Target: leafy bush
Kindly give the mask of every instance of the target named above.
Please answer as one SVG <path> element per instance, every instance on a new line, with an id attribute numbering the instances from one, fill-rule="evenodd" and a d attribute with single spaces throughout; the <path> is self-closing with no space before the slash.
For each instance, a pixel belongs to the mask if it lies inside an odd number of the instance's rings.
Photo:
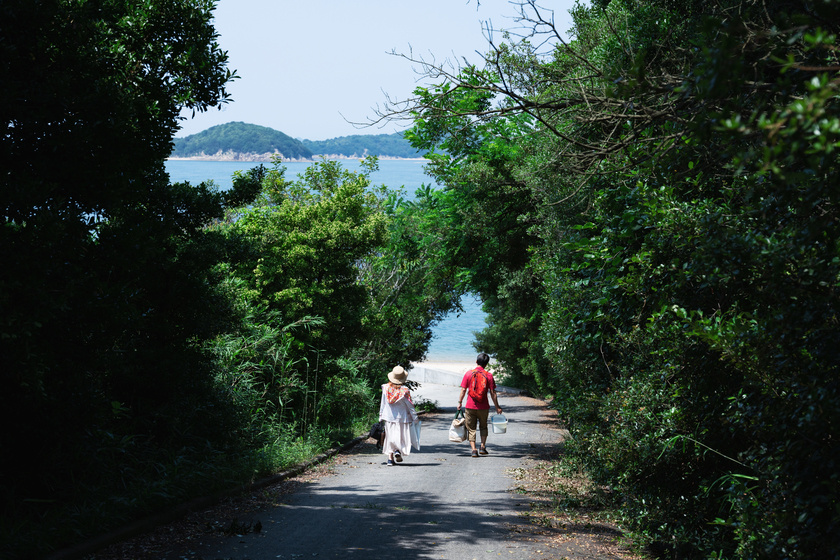
<path id="1" fill-rule="evenodd" d="M 483 69 L 466 65 L 457 76 L 419 60 L 431 76 L 449 76 L 443 83 L 419 89 L 409 110 L 419 121 L 408 136 L 431 153 L 431 170 L 448 191 L 437 214 L 463 216 L 463 223 L 439 227 L 460 279 L 483 295 L 492 324 L 480 337 L 506 369 L 550 393 L 575 438 L 570 446 L 601 483 L 621 492 L 626 521 L 665 558 L 838 558 L 840 515 L 829 504 L 838 500 L 835 429 L 838 423 L 837 281 L 840 277 L 837 156 L 840 139 L 837 86 L 838 7 L 832 1 L 771 3 L 613 0 L 574 7 L 573 41 L 568 42 L 534 2 L 524 3 L 536 38 L 494 46 Z"/>

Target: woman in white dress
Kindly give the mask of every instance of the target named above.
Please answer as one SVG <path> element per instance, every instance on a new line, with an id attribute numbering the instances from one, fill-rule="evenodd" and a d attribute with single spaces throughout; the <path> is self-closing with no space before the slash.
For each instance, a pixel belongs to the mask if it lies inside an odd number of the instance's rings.
<path id="1" fill-rule="evenodd" d="M 396 366 L 388 375 L 389 382 L 382 385 L 382 393 L 380 406 L 379 419 L 385 422 L 385 435 L 382 449 L 384 454 L 388 455 L 387 465 L 391 466 L 403 460 L 403 455 L 409 455 L 412 446 L 419 451 L 420 445 L 415 424 L 419 422 L 419 418 L 412 401 L 409 389 L 404 385 L 408 375 L 401 366 Z"/>

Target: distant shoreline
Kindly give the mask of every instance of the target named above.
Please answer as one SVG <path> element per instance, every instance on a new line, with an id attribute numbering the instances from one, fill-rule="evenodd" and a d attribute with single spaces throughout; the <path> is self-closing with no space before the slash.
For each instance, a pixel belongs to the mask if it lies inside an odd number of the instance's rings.
<path id="1" fill-rule="evenodd" d="M 249 162 L 260 163 L 258 162 L 270 163 L 274 157 L 280 156 L 283 162 L 315 162 L 321 159 L 334 160 L 358 160 L 368 156 L 350 156 L 334 154 L 330 155 L 325 154 L 321 155 L 315 155 L 311 158 L 285 158 L 280 153 L 272 154 L 254 154 L 227 153 L 219 154 L 183 157 L 172 156 L 168 157 L 166 161 L 193 161 L 216 162 Z M 409 158 L 390 156 L 376 156 L 380 160 L 421 161 L 431 161 L 426 158 L 419 157 L 415 158 Z"/>

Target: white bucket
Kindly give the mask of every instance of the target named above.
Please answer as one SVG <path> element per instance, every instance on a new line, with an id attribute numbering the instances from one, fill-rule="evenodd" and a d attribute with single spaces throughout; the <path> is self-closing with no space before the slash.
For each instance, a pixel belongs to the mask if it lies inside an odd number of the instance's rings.
<path id="1" fill-rule="evenodd" d="M 507 426 L 508 422 L 503 414 L 497 414 L 492 416 L 490 421 L 492 428 L 494 434 L 501 434 L 506 433 Z"/>

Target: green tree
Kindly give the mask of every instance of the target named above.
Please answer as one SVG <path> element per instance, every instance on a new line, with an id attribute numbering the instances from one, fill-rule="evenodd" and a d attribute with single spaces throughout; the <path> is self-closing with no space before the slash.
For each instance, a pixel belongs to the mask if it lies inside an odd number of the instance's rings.
<path id="1" fill-rule="evenodd" d="M 417 123 L 406 135 L 419 150 L 428 151 L 429 171 L 443 187 L 446 195 L 438 197 L 435 212 L 441 219 L 426 219 L 427 235 L 443 239 L 439 260 L 447 263 L 452 277 L 461 291 L 479 294 L 491 325 L 478 336 L 478 348 L 494 354 L 510 377 L 525 384 L 540 376 L 544 362 L 540 351 L 531 342 L 539 331 L 541 302 L 539 282 L 530 265 L 529 247 L 538 242 L 532 233 L 535 215 L 534 199 L 518 169 L 518 162 L 527 155 L 534 122 L 530 115 L 519 113 L 499 116 L 492 103 L 496 92 L 481 85 L 493 82 L 497 73 L 468 66 L 450 81 L 434 88 L 417 88 L 413 112 Z"/>
<path id="2" fill-rule="evenodd" d="M 6 430 L 0 438 L 3 509 L 16 517 L 2 521 L 4 548 L 27 556 L 15 547 L 49 547 L 90 530 L 80 525 L 89 512 L 71 505 L 82 496 L 94 503 L 134 488 L 131 508 L 103 506 L 100 530 L 125 518 L 126 510 L 141 510 L 159 498 L 135 487 L 150 472 L 167 473 L 175 460 L 196 460 L 197 441 L 221 442 L 212 422 L 213 391 L 199 342 L 224 328 L 228 304 L 215 289 L 213 243 L 199 229 L 205 222 L 222 216 L 223 197 L 203 186 L 170 185 L 164 169 L 182 109 L 201 111 L 228 100 L 224 85 L 231 77 L 211 23 L 213 1 L 141 3 L 116 0 L 97 2 L 11 0 L 0 5 L 0 73 L 8 98 L 0 110 L 3 132 L 0 136 L 0 210 L 3 222 L 0 228 L 0 353 L 3 359 L 0 405 Z M 26 522 L 40 518 L 37 539 Z M 115 457 L 131 457 L 118 469 Z M 197 483 L 184 473 L 183 486 Z"/>
<path id="3" fill-rule="evenodd" d="M 584 448 L 627 493 L 625 505 L 655 536 L 676 543 L 674 554 L 686 556 L 708 547 L 747 557 L 828 557 L 837 545 L 817 535 L 834 534 L 835 520 L 825 513 L 825 501 L 831 494 L 833 460 L 803 460 L 805 446 L 822 458 L 837 449 L 822 428 L 837 423 L 833 405 L 814 413 L 814 401 L 837 402 L 836 359 L 826 348 L 836 343 L 832 281 L 836 276 L 837 224 L 824 220 L 835 212 L 836 198 L 826 186 L 836 182 L 836 93 L 828 78 L 833 72 L 833 36 L 821 30 L 835 10 L 822 2 L 767 11 L 744 9 L 733 22 L 725 9 L 694 4 L 636 3 L 612 2 L 605 12 L 580 13 L 583 24 L 617 29 L 624 40 L 601 52 L 609 55 L 597 110 L 585 115 L 586 139 L 602 155 L 599 164 L 610 179 L 594 182 L 588 218 L 552 253 L 562 290 L 547 339 L 578 340 L 557 354 L 557 365 L 568 372 L 568 383 L 581 386 L 581 367 L 572 367 L 570 349 L 583 359 L 587 391 L 568 405 L 579 411 L 580 402 L 598 403 L 584 429 L 594 429 Z M 611 133 L 596 136 L 592 124 Z M 701 46 L 693 51 L 680 48 L 687 43 Z M 792 136 L 777 138 L 779 128 Z"/>
<path id="4" fill-rule="evenodd" d="M 453 180 L 496 160 L 482 150 L 511 136 L 485 133 L 526 114 L 534 125 L 512 139 L 520 155 L 506 163 L 507 174 L 522 180 L 518 201 L 530 199 L 534 212 L 510 212 L 529 222 L 528 265 L 545 300 L 537 335 L 525 336 L 549 364 L 538 383 L 558 396 L 556 402 L 575 436 L 571 446 L 599 479 L 621 491 L 627 520 L 672 557 L 721 556 L 784 558 L 836 557 L 837 512 L 827 504 L 836 498 L 836 443 L 830 434 L 838 419 L 836 288 L 838 275 L 836 203 L 838 128 L 836 37 L 837 7 L 829 2 L 755 4 L 615 0 L 574 8 L 574 41 L 568 43 L 533 1 L 520 3 L 535 32 L 529 38 L 492 46 L 483 69 L 468 67 L 455 74 L 430 67 L 445 83 L 421 90 L 408 106 L 418 119 L 418 138 L 453 150 L 436 168 L 444 183 L 467 193 L 482 183 L 474 176 L 460 184 Z M 529 298 L 508 290 L 509 309 Z M 489 238 L 478 247 L 493 248 Z"/>
<path id="5" fill-rule="evenodd" d="M 388 219 L 388 239 L 382 249 L 361 263 L 360 280 L 370 293 L 370 304 L 364 316 L 365 344 L 356 351 L 361 360 L 371 363 L 377 373 L 377 380 L 381 380 L 381 372 L 396 364 L 404 365 L 423 360 L 432 337 L 432 327 L 449 312 L 459 308 L 463 289 L 455 280 L 457 269 L 449 258 L 446 246 L 447 240 L 438 234 L 438 228 L 450 218 L 444 213 L 448 205 L 442 201 L 447 195 L 426 185 L 417 190 L 414 201 L 405 200 L 397 193 L 390 193 L 385 209 Z"/>
<path id="6" fill-rule="evenodd" d="M 264 196 L 251 207 L 238 209 L 233 217 L 218 227 L 233 241 L 242 243 L 229 255 L 232 272 L 249 286 L 245 294 L 254 306 L 281 313 L 284 321 L 293 322 L 308 315 L 325 318 L 325 325 L 310 331 L 308 343 L 338 357 L 355 343 L 367 295 L 363 286 L 359 284 L 357 263 L 383 244 L 386 230 L 386 219 L 381 209 L 381 200 L 370 183 L 369 174 L 376 166 L 375 160 L 369 161 L 363 171 L 358 173 L 343 169 L 339 162 L 323 160 L 312 165 L 296 180 L 285 179 L 285 167 L 278 164 L 266 174 Z"/>
<path id="7" fill-rule="evenodd" d="M 376 159 L 364 161 L 361 172 L 348 171 L 335 161 L 318 161 L 293 180 L 285 178 L 285 168 L 278 162 L 264 175 L 262 196 L 252 205 L 230 211 L 226 220 L 209 228 L 223 236 L 227 258 L 222 268 L 242 307 L 253 317 L 247 323 L 257 325 L 306 325 L 295 331 L 284 353 L 284 367 L 258 379 L 266 387 L 266 403 L 281 403 L 301 433 L 315 426 L 325 429 L 349 427 L 347 423 L 373 410 L 371 387 L 367 380 L 370 363 L 355 350 L 365 341 L 369 320 L 370 293 L 360 278 L 362 264 L 383 247 L 386 238 L 388 219 L 384 211 L 384 190 L 371 184 L 370 173 L 376 170 Z M 276 361 L 267 356 L 248 361 L 268 364 Z"/>

